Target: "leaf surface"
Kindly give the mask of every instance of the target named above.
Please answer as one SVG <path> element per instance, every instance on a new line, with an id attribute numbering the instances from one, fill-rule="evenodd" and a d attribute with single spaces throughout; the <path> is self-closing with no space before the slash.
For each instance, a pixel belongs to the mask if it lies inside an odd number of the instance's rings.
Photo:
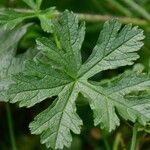
<path id="1" fill-rule="evenodd" d="M 3 27 L 0 28 L 0 64 L 0 100 L 7 100 L 5 95 L 5 91 L 11 83 L 10 76 L 11 74 L 15 74 L 19 72 L 24 69 L 24 63 L 23 65 L 24 60 L 29 59 L 33 56 L 32 51 L 31 49 L 23 54 L 21 54 L 16 56 L 17 47 L 18 43 L 23 36 L 27 31 L 27 29 L 29 25 L 25 25 L 25 26 L 15 28 L 12 30 L 11 31 L 7 29 L 7 30 Z"/>
<path id="2" fill-rule="evenodd" d="M 37 47 L 40 51 L 34 60 L 26 62 L 25 70 L 21 73 L 13 76 L 15 83 L 11 85 L 8 93 L 12 102 L 19 102 L 21 106 L 25 106 L 30 107 L 42 101 L 47 98 L 54 96 L 57 96 L 52 105 L 38 115 L 30 125 L 31 132 L 34 134 L 41 134 L 41 142 L 46 144 L 46 146 L 55 149 L 63 149 L 64 146 L 69 147 L 71 143 L 72 139 L 70 131 L 79 134 L 81 130 L 82 121 L 77 114 L 75 102 L 80 92 L 85 96 L 88 101 L 90 106 L 94 113 L 94 124 L 99 125 L 106 130 L 111 131 L 115 129 L 120 123 L 119 115 L 126 120 L 129 120 L 133 122 L 138 122 L 143 125 L 150 121 L 149 112 L 149 102 L 147 97 L 139 96 L 135 96 L 133 93 L 146 90 L 150 85 L 150 78 L 145 74 L 134 71 L 128 71 L 112 79 L 105 82 L 95 82 L 90 80 L 89 78 L 102 71 L 128 65 L 132 65 L 135 60 L 139 58 L 137 52 L 143 44 L 142 40 L 144 39 L 143 31 L 131 25 L 127 25 L 122 28 L 118 20 L 111 20 L 106 22 L 101 32 L 96 45 L 86 62 L 82 63 L 81 49 L 85 34 L 85 27 L 84 23 L 79 24 L 77 17 L 71 12 L 65 11 L 58 21 L 53 21 L 53 28 L 57 41 L 56 43 L 46 38 L 37 39 Z M 133 98 L 129 97 L 129 94 L 133 94 Z M 141 103 L 138 102 L 140 98 Z"/>
<path id="3" fill-rule="evenodd" d="M 12 9 L 0 9 L 0 26 L 2 26 L 6 29 L 10 29 L 10 30 L 17 26 L 18 25 L 26 19 L 32 18 L 36 16 L 35 15 L 34 13 L 25 13 L 16 11 Z"/>

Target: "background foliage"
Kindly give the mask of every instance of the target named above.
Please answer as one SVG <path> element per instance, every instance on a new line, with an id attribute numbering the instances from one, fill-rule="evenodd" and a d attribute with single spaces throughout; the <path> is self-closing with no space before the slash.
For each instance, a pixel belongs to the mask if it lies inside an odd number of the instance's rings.
<path id="1" fill-rule="evenodd" d="M 126 19 L 132 17 L 143 20 L 148 23 L 139 26 L 144 30 L 146 37 L 144 41 L 144 46 L 140 52 L 140 59 L 136 62 L 143 64 L 146 72 L 149 72 L 150 56 L 150 25 L 150 21 L 149 16 L 145 12 L 150 12 L 150 7 L 149 0 L 133 0 L 137 5 L 128 2 L 128 0 L 48 0 L 43 0 L 42 7 L 44 9 L 48 7 L 55 6 L 60 11 L 64 11 L 64 9 L 68 9 L 78 13 L 83 13 L 98 14 L 106 16 L 128 17 Z M 92 113 L 88 105 L 82 105 L 82 102 L 78 107 L 78 113 L 83 120 L 84 121 L 84 125 L 80 136 L 74 135 L 71 149 L 103 149 L 112 149 L 113 146 L 115 150 L 115 144 L 119 143 L 120 150 L 121 148 L 122 150 L 125 145 L 130 144 L 131 132 L 132 131 L 130 127 L 133 124 L 122 121 L 120 127 L 114 132 L 108 134 L 102 131 L 97 128 L 93 128 Z M 35 150 L 33 149 L 41 150 L 45 149 L 45 146 L 41 145 L 39 141 L 39 137 L 30 134 L 28 127 L 29 122 L 31 122 L 36 114 L 48 107 L 48 101 L 39 104 L 30 109 L 18 109 L 18 105 L 10 105 L 12 113 L 14 127 L 14 131 L 18 149 L 21 150 Z M 104 22 L 103 21 L 97 22 L 87 22 L 86 25 L 87 29 L 85 41 L 83 44 L 82 52 L 85 60 L 90 53 L 92 52 L 90 51 L 94 46 L 98 37 L 99 32 L 101 29 Z M 18 54 L 25 52 L 28 47 L 34 47 L 35 43 L 35 38 L 42 36 L 49 36 L 47 33 L 43 32 L 39 26 L 39 22 L 36 18 L 32 20 L 36 23 L 31 26 L 28 30 L 27 34 L 22 38 L 17 49 Z M 11 145 L 9 136 L 8 131 L 8 121 L 5 119 L 8 118 L 7 111 L 8 106 L 4 103 L 0 103 L 0 150 L 11 150 Z M 138 136 L 138 149 L 143 150 L 150 149 L 150 137 L 148 133 L 150 131 L 147 129 L 141 129 Z M 0 0 L 0 7 L 8 7 L 27 8 L 27 5 L 20 0 Z M 127 68 L 120 68 L 116 70 L 105 71 L 105 72 L 94 77 L 95 80 L 99 80 L 101 78 L 109 78 L 123 72 Z M 144 134 L 143 130 L 148 131 Z M 82 95 L 79 99 L 83 99 Z M 81 109 L 85 111 L 80 112 Z"/>

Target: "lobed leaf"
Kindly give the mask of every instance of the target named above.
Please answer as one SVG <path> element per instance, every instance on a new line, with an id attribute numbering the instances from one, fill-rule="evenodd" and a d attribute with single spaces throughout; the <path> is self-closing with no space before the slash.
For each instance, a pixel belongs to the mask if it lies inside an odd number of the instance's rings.
<path id="1" fill-rule="evenodd" d="M 30 107 L 42 101 L 47 98 L 54 96 L 57 96 L 52 105 L 38 115 L 30 125 L 31 132 L 34 134 L 41 134 L 41 142 L 45 143 L 48 148 L 59 149 L 70 146 L 72 140 L 71 131 L 77 134 L 81 133 L 81 128 L 82 122 L 76 112 L 76 107 L 75 103 L 79 93 L 85 96 L 94 114 L 94 123 L 96 126 L 100 124 L 101 128 L 110 131 L 114 130 L 120 123 L 119 114 L 122 118 L 145 125 L 150 120 L 149 95 L 141 95 L 137 96 L 134 92 L 144 91 L 150 87 L 150 77 L 144 73 L 133 71 L 128 71 L 110 80 L 99 82 L 90 81 L 89 78 L 100 72 L 109 69 L 114 69 L 122 66 L 131 65 L 139 58 L 137 52 L 143 44 L 142 40 L 144 39 L 143 31 L 131 25 L 127 25 L 122 28 L 121 23 L 117 20 L 111 20 L 106 22 L 101 32 L 96 45 L 86 62 L 82 64 L 81 49 L 85 34 L 85 27 L 84 23 L 79 24 L 77 17 L 71 12 L 65 11 L 59 20 L 53 22 L 53 30 L 57 40 L 56 45 L 52 40 L 45 38 L 37 39 L 37 47 L 40 51 L 34 60 L 26 62 L 25 70 L 21 73 L 14 76 L 14 82 L 8 90 L 8 94 L 12 103 L 19 102 L 21 106 L 25 106 Z M 128 96 L 132 93 L 132 97 Z"/>

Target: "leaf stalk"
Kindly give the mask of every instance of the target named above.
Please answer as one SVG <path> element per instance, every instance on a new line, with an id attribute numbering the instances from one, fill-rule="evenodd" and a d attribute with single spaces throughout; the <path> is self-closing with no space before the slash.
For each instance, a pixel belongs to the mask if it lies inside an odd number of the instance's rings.
<path id="1" fill-rule="evenodd" d="M 15 135 L 14 137 L 13 123 L 12 119 L 10 106 L 8 102 L 6 105 L 6 111 L 8 126 L 10 139 L 11 141 L 12 150 L 17 150 L 16 146 Z"/>
<path id="2" fill-rule="evenodd" d="M 123 17 L 113 16 L 105 15 L 97 14 L 93 14 L 79 13 L 75 13 L 78 17 L 80 20 L 84 20 L 88 22 L 103 22 L 109 20 L 113 18 L 118 18 L 122 23 L 126 24 L 131 23 L 137 25 L 144 26 L 148 26 L 149 24 L 149 22 L 143 19 L 135 18 L 131 17 L 127 17 L 121 16 Z M 26 9 L 14 9 L 19 12 L 30 13 L 34 11 L 27 9 Z M 54 17 L 57 17 L 61 15 L 63 13 L 61 12 L 58 11 L 58 12 L 54 14 Z"/>
<path id="3" fill-rule="evenodd" d="M 138 128 L 136 124 L 135 124 L 133 128 L 133 132 L 132 137 L 130 150 L 136 150 L 136 146 L 137 136 Z"/>

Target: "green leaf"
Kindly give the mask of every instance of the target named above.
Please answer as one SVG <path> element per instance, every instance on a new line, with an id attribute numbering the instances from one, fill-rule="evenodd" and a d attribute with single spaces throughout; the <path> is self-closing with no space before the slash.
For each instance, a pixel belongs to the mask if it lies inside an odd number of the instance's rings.
<path id="1" fill-rule="evenodd" d="M 75 17 L 73 13 L 70 13 L 68 16 L 67 10 L 61 17 L 59 21 L 58 22 L 54 22 L 53 30 L 56 34 L 59 41 L 60 41 L 61 49 L 66 53 L 64 57 L 66 57 L 63 59 L 66 59 L 66 67 L 68 70 L 72 75 L 73 76 L 77 76 L 77 72 L 81 66 L 82 62 L 81 55 L 81 47 L 84 39 L 85 33 L 85 25 L 83 21 L 80 25 L 78 24 L 79 22 L 76 16 Z"/>
<path id="2" fill-rule="evenodd" d="M 78 88 L 75 84 L 71 83 L 71 84 L 66 85 L 58 95 L 58 100 L 55 100 L 55 104 L 51 104 L 54 106 L 51 106 L 36 117 L 34 121 L 30 124 L 31 132 L 34 134 L 40 134 L 42 133 L 41 139 L 41 143 L 46 143 L 47 148 L 48 147 L 51 147 L 55 149 L 63 149 L 64 145 L 68 147 L 70 147 L 71 141 L 72 141 L 72 137 L 70 131 L 70 130 L 77 134 L 81 133 L 80 132 L 80 127 L 82 124 L 82 122 L 78 115 L 76 114 L 76 110 L 75 101 L 78 95 Z"/>
<path id="3" fill-rule="evenodd" d="M 143 111 L 138 110 L 138 106 L 132 108 L 130 104 L 130 100 L 128 100 L 125 96 L 130 93 L 137 91 L 142 91 L 146 89 L 150 86 L 150 78 L 144 74 L 136 74 L 135 72 L 129 71 L 128 71 L 119 76 L 111 81 L 108 81 L 108 83 L 102 84 L 94 82 L 89 83 L 87 82 L 82 82 L 82 84 L 80 88 L 82 89 L 81 91 L 89 100 L 90 106 L 94 113 L 94 123 L 96 127 L 99 123 L 101 126 L 101 128 L 103 128 L 109 131 L 109 132 L 113 130 L 118 126 L 119 126 L 119 119 L 116 113 L 116 111 L 118 112 L 120 116 L 126 120 L 129 120 L 133 122 L 137 121 L 138 122 L 143 125 L 145 125 L 148 120 L 144 120 L 144 114 L 146 117 L 147 113 L 141 112 Z M 145 106 L 141 106 L 141 110 L 145 110 Z M 139 102 L 140 101 L 137 101 L 137 106 Z"/>
<path id="4" fill-rule="evenodd" d="M 46 32 L 51 33 L 53 32 L 52 28 L 53 22 L 52 24 L 52 19 L 56 18 L 53 16 L 56 16 L 57 12 L 55 8 L 56 7 L 52 7 L 47 9 L 46 10 L 45 12 L 38 15 L 39 21 L 40 19 L 42 29 Z"/>
<path id="5" fill-rule="evenodd" d="M 40 10 L 41 4 L 42 4 L 42 0 L 23 0 L 28 6 L 34 10 Z"/>
<path id="6" fill-rule="evenodd" d="M 12 9 L 0 9 L 0 26 L 4 26 L 5 29 L 12 29 L 22 22 L 26 19 L 32 18 L 36 16 L 35 15 L 34 13 L 28 13 L 30 12 L 27 13 L 19 12 Z"/>
<path id="7" fill-rule="evenodd" d="M 43 0 L 36 0 L 36 5 L 37 9 L 41 9 L 40 8 Z"/>
<path id="8" fill-rule="evenodd" d="M 150 85 L 150 77 L 140 71 L 126 71 L 121 75 L 109 80 L 98 82 L 90 81 L 89 78 L 102 71 L 128 65 L 132 65 L 137 58 L 140 58 L 136 52 L 140 49 L 143 44 L 142 40 L 144 39 L 143 31 L 131 25 L 127 25 L 122 28 L 122 27 L 118 20 L 111 20 L 106 22 L 101 32 L 97 43 L 88 59 L 82 65 L 81 48 L 85 34 L 85 27 L 84 23 L 79 24 L 77 17 L 71 12 L 65 11 L 61 17 L 56 21 L 53 22 L 53 30 L 56 37 L 58 39 L 56 44 L 52 41 L 50 39 L 44 38 L 37 39 L 37 47 L 40 51 L 34 60 L 26 62 L 25 70 L 23 72 L 13 76 L 14 82 L 11 86 L 8 91 L 9 98 L 11 103 L 19 102 L 20 106 L 30 107 L 50 97 L 55 96 L 57 97 L 49 107 L 38 115 L 30 125 L 31 132 L 34 134 L 41 134 L 41 143 L 45 143 L 47 147 L 50 147 L 54 149 L 63 149 L 64 146 L 69 147 L 71 143 L 72 139 L 70 131 L 79 134 L 81 131 L 82 122 L 76 112 L 76 107 L 75 102 L 80 92 L 85 97 L 94 113 L 94 124 L 99 125 L 103 128 L 109 131 L 114 130 L 120 124 L 120 120 L 118 114 L 124 119 L 134 122 L 138 122 L 144 126 L 150 119 L 150 112 L 148 96 L 146 98 L 140 95 L 136 96 L 139 91 L 145 91 Z M 132 94 L 132 98 L 128 96 Z"/>
<path id="9" fill-rule="evenodd" d="M 79 71 L 79 76 L 85 76 L 85 78 L 88 78 L 101 71 L 109 69 L 114 69 L 118 67 L 128 65 L 132 65 L 134 60 L 138 59 L 139 57 L 137 53 L 135 52 L 137 51 L 143 46 L 143 42 L 140 41 L 144 38 L 143 31 L 136 26 L 134 27 L 130 24 L 123 27 L 125 28 L 121 29 L 121 23 L 116 20 L 112 20 L 110 21 L 105 22 L 102 30 L 99 36 L 99 38 L 95 47 L 94 48 L 92 53 L 86 62 L 84 63 Z"/>
<path id="10" fill-rule="evenodd" d="M 129 107 L 135 111 L 135 115 L 131 116 L 135 119 L 138 118 L 139 123 L 142 125 L 146 125 L 146 122 L 147 124 L 148 125 L 147 121 L 148 122 L 149 122 L 150 114 L 150 101 L 149 97 L 150 95 L 148 94 L 142 94 L 144 95 L 136 96 L 132 96 L 128 97 L 128 100 L 129 104 L 127 105 L 131 106 Z"/>
<path id="11" fill-rule="evenodd" d="M 34 105 L 35 104 L 40 102 L 48 97 L 51 97 L 56 95 L 64 88 L 62 87 L 73 80 L 69 77 L 69 76 L 58 70 L 54 69 L 48 65 L 38 64 L 40 63 L 37 64 L 33 62 L 29 61 L 30 62 L 26 63 L 26 67 L 25 74 L 20 73 L 20 74 L 14 76 L 14 80 L 16 80 L 18 86 L 14 85 L 14 87 L 12 87 L 11 93 L 13 93 L 11 96 L 11 102 L 15 102 L 20 101 L 20 106 L 27 106 L 29 107 Z M 26 96 L 27 93 L 28 96 Z M 25 96 L 23 97 L 24 94 Z"/>
<path id="12" fill-rule="evenodd" d="M 26 53 L 22 54 L 16 56 L 16 52 L 18 43 L 23 36 L 27 31 L 28 25 L 24 26 L 15 28 L 12 30 L 7 30 L 3 27 L 0 28 L 0 38 L 1 36 L 0 43 L 0 80 L 0 100 L 7 100 L 5 96 L 5 92 L 4 92 L 8 87 L 10 83 L 11 85 L 10 75 L 13 74 L 20 72 L 22 69 L 23 71 L 24 66 L 23 64 L 24 60 L 29 59 L 33 56 L 31 50 L 27 51 Z"/>
<path id="13" fill-rule="evenodd" d="M 51 33 L 53 32 L 52 27 L 53 23 L 52 25 L 52 20 L 57 13 L 56 9 L 54 8 L 56 7 L 51 7 L 45 10 L 39 10 L 38 12 L 31 10 L 26 11 L 22 12 L 18 9 L 19 10 L 9 9 L 0 9 L 0 27 L 3 26 L 7 29 L 12 29 L 23 22 L 24 20 L 34 18 L 38 18 L 40 20 L 41 28 L 46 32 Z M 33 2 L 29 0 L 31 3 Z"/>

